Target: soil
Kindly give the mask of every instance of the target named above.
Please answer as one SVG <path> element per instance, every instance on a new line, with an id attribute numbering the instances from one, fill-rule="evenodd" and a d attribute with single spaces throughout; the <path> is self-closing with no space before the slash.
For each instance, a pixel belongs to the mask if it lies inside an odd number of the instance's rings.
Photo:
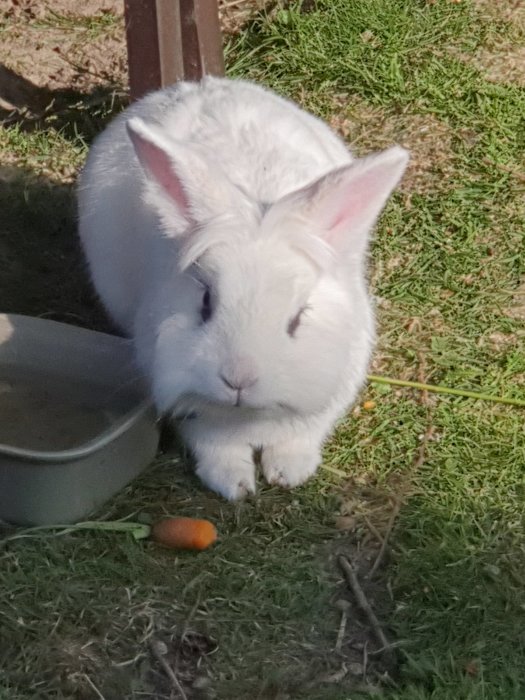
<path id="1" fill-rule="evenodd" d="M 121 91 L 127 88 L 127 58 L 122 0 L 84 0 L 80 3 L 72 0 L 0 0 L 0 24 L 2 28 L 2 42 L 0 48 L 0 107 L 36 110 L 46 107 L 50 99 L 63 92 L 94 93 L 98 87 L 107 90 L 108 86 Z M 268 4 L 268 0 L 222 0 L 219 4 L 221 27 L 224 35 L 235 33 L 260 9 Z M 92 21 L 93 16 L 99 18 L 96 23 Z"/>

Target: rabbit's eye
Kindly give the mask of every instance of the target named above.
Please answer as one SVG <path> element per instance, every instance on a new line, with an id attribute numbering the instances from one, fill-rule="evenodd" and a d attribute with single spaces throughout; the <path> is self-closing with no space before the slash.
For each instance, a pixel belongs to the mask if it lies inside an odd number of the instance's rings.
<path id="1" fill-rule="evenodd" d="M 202 300 L 201 310 L 200 311 L 202 322 L 205 323 L 211 318 L 212 313 L 211 298 L 211 294 L 209 288 L 206 288 L 203 295 Z"/>
<path id="2" fill-rule="evenodd" d="M 289 321 L 287 328 L 287 332 L 290 337 L 294 337 L 295 333 L 301 322 L 301 318 L 307 308 L 306 306 L 301 308 L 297 314 Z"/>

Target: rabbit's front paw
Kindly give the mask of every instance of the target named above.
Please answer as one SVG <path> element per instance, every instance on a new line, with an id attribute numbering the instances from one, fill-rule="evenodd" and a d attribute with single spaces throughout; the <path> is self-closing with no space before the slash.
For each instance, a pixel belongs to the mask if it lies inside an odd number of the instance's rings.
<path id="1" fill-rule="evenodd" d="M 319 451 L 312 452 L 310 445 L 302 447 L 292 447 L 284 445 L 278 447 L 274 446 L 264 448 L 261 457 L 262 470 L 266 481 L 270 484 L 275 484 L 285 488 L 292 488 L 305 482 L 315 473 L 321 461 Z"/>
<path id="2" fill-rule="evenodd" d="M 206 486 L 231 501 L 241 499 L 255 492 L 255 470 L 251 454 L 248 450 L 239 450 L 229 449 L 223 452 L 214 450 L 205 455 L 200 455 L 197 459 L 196 473 Z"/>

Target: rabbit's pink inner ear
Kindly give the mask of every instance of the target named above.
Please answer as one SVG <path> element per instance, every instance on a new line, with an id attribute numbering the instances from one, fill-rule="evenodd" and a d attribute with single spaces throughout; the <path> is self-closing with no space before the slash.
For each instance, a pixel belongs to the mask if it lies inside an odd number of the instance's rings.
<path id="1" fill-rule="evenodd" d="M 321 237 L 336 250 L 358 250 L 365 246 L 371 229 L 405 170 L 408 159 L 407 153 L 402 149 L 396 147 L 357 162 L 347 168 L 328 174 L 319 184 L 318 194 L 314 203 L 314 217 L 324 232 Z"/>
<path id="2" fill-rule="evenodd" d="M 330 237 L 330 234 L 334 235 L 336 231 L 345 226 L 351 226 L 353 221 L 359 221 L 367 206 L 367 200 L 370 196 L 372 182 L 372 178 L 363 178 L 357 183 L 351 183 L 337 192 L 330 203 L 331 215 L 328 219 L 327 232 L 327 241 Z"/>
<path id="3" fill-rule="evenodd" d="M 156 180 L 176 203 L 183 213 L 187 212 L 189 205 L 187 197 L 183 187 L 179 179 L 167 154 L 155 145 L 147 142 L 142 142 L 141 147 L 142 154 L 139 159 L 146 161 L 148 169 Z"/>
<path id="4" fill-rule="evenodd" d="M 189 210 L 189 201 L 180 179 L 176 172 L 171 159 L 165 150 L 132 129 L 129 129 L 129 133 L 132 140 L 135 151 L 139 160 L 144 168 L 163 189 L 176 204 L 183 215 L 187 215 Z"/>
<path id="5" fill-rule="evenodd" d="M 388 197 L 378 183 L 376 173 L 367 173 L 355 179 L 349 177 L 349 181 L 335 188 L 334 192 L 328 196 L 321 206 L 324 232 L 323 237 L 325 241 L 335 249 L 342 252 L 348 250 L 358 250 L 366 245 L 370 232 Z"/>

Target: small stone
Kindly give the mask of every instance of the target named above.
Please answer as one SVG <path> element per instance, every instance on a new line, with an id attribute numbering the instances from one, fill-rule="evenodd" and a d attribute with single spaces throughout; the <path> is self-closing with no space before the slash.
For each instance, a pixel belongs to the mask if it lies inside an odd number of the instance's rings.
<path id="1" fill-rule="evenodd" d="M 355 530 L 357 523 L 357 521 L 355 517 L 348 515 L 342 515 L 335 518 L 335 526 L 338 530 L 351 531 Z"/>
<path id="2" fill-rule="evenodd" d="M 166 643 L 161 640 L 155 640 L 153 641 L 152 642 L 152 648 L 155 652 L 157 654 L 161 656 L 163 656 L 167 655 L 168 651 L 168 647 L 167 647 Z"/>
<path id="3" fill-rule="evenodd" d="M 499 578 L 501 574 L 501 570 L 498 566 L 489 564 L 488 564 L 483 567 L 484 572 L 490 577 L 494 579 L 498 579 Z"/>
<path id="4" fill-rule="evenodd" d="M 335 603 L 335 607 L 338 609 L 343 612 L 347 612 L 351 607 L 351 605 L 347 600 L 343 599 L 338 599 Z"/>
<path id="5" fill-rule="evenodd" d="M 353 662 L 348 664 L 348 670 L 351 675 L 358 676 L 362 676 L 364 672 L 364 667 L 361 663 L 357 662 Z"/>

